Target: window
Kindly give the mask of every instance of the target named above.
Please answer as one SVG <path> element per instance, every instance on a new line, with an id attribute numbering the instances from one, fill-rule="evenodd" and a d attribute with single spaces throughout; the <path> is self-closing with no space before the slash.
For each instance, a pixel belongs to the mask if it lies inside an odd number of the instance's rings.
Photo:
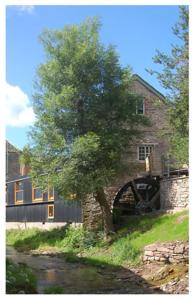
<path id="1" fill-rule="evenodd" d="M 40 188 L 36 187 L 33 187 L 32 192 L 32 201 L 34 202 L 38 201 L 38 202 L 43 200 L 43 194 Z"/>
<path id="2" fill-rule="evenodd" d="M 24 193 L 24 188 L 23 183 L 22 181 L 18 181 L 16 182 L 15 183 L 15 204 L 19 204 L 23 203 Z"/>
<path id="3" fill-rule="evenodd" d="M 144 100 L 142 99 L 138 99 L 136 103 L 136 114 L 143 115 L 144 113 Z"/>
<path id="4" fill-rule="evenodd" d="M 153 149 L 153 145 L 145 145 L 143 146 L 139 146 L 138 151 L 138 159 L 141 161 L 145 161 L 146 157 L 148 157 L 152 151 Z"/>
<path id="5" fill-rule="evenodd" d="M 48 205 L 48 219 L 53 219 L 54 217 L 54 205 Z"/>
<path id="6" fill-rule="evenodd" d="M 49 186 L 48 189 L 48 201 L 53 201 L 54 199 L 54 188 Z"/>

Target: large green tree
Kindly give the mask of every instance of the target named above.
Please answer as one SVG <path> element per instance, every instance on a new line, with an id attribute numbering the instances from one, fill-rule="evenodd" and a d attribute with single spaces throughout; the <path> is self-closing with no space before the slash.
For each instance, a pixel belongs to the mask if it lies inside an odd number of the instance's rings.
<path id="1" fill-rule="evenodd" d="M 158 50 L 154 58 L 154 62 L 162 66 L 162 70 L 159 72 L 150 70 L 151 73 L 156 75 L 163 87 L 168 90 L 167 98 L 170 105 L 170 116 L 171 132 L 170 136 L 171 148 L 171 153 L 177 160 L 180 165 L 188 163 L 188 150 L 189 120 L 188 116 L 189 112 L 189 46 L 189 30 L 188 26 L 189 20 L 189 14 L 188 7 L 181 5 L 179 19 L 173 30 L 174 35 L 178 38 L 178 45 L 172 45 L 171 55 L 168 55 Z"/>
<path id="2" fill-rule="evenodd" d="M 36 121 L 31 133 L 31 159 L 32 177 L 39 180 L 43 186 L 47 184 L 47 178 L 65 197 L 71 193 L 76 194 L 78 199 L 84 200 L 87 194 L 93 193 L 102 210 L 104 230 L 106 235 L 113 230 L 111 211 L 103 189 L 109 185 L 119 172 L 121 165 L 121 157 L 132 140 L 138 133 L 138 124 L 146 122 L 143 117 L 135 114 L 135 108 L 138 97 L 133 94 L 131 87 L 132 76 L 129 68 L 122 68 L 119 63 L 119 59 L 113 46 L 104 47 L 101 43 L 99 37 L 100 22 L 96 19 L 88 19 L 80 25 L 65 26 L 62 30 L 45 30 L 40 37 L 46 56 L 46 61 L 38 67 L 34 98 L 34 109 L 36 116 Z M 48 176 L 39 176 L 46 173 Z"/>

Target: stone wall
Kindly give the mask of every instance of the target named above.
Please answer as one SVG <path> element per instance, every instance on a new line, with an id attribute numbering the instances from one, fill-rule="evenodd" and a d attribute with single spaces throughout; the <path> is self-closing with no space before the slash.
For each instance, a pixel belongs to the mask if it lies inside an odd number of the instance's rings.
<path id="1" fill-rule="evenodd" d="M 95 230 L 101 229 L 103 225 L 102 222 L 102 212 L 99 203 L 97 203 L 93 195 L 94 194 L 90 194 L 85 200 L 86 201 L 82 201 L 82 219 L 84 227 Z M 113 206 L 113 201 L 116 195 L 120 188 L 120 186 L 116 185 L 115 185 L 104 190 L 106 197 L 112 212 Z"/>
<path id="2" fill-rule="evenodd" d="M 82 220 L 84 227 L 90 229 L 94 230 L 99 229 L 102 227 L 102 214 L 100 206 L 95 200 L 95 199 L 92 193 L 84 200 L 86 201 L 82 201 Z"/>
<path id="3" fill-rule="evenodd" d="M 161 180 L 160 185 L 160 195 L 161 209 L 165 209 L 182 208 L 188 207 L 189 201 L 189 177 L 185 176 L 169 178 Z"/>
<path id="4" fill-rule="evenodd" d="M 169 127 L 167 113 L 167 106 L 163 98 L 154 91 L 152 87 L 143 81 L 139 79 L 135 80 L 132 87 L 135 92 L 140 95 L 144 97 L 144 104 L 145 108 L 144 115 L 150 120 L 151 126 L 142 126 L 139 128 L 143 134 L 137 139 L 134 142 L 130 147 L 130 151 L 129 156 L 127 160 L 129 163 L 131 174 L 130 174 L 132 178 L 135 178 L 141 174 L 145 172 L 145 161 L 138 161 L 138 147 L 146 144 L 153 145 L 154 149 L 153 158 L 153 175 L 162 175 L 162 164 L 161 159 L 166 153 L 169 147 L 167 139 L 162 135 L 162 131 L 167 131 Z"/>
<path id="5" fill-rule="evenodd" d="M 151 122 L 151 126 L 140 126 L 139 128 L 143 135 L 132 142 L 127 149 L 122 158 L 122 162 L 125 166 L 123 171 L 112 183 L 105 191 L 109 203 L 112 210 L 113 201 L 117 192 L 128 182 L 140 176 L 146 175 L 145 161 L 139 161 L 138 156 L 138 147 L 142 145 L 149 144 L 154 146 L 153 160 L 152 169 L 153 175 L 162 175 L 162 170 L 161 157 L 166 154 L 168 146 L 167 139 L 163 138 L 161 133 L 168 127 L 167 117 L 166 116 L 167 106 L 162 95 L 161 95 L 141 79 L 139 78 L 134 80 L 132 87 L 133 91 L 138 94 L 143 96 L 144 100 L 144 114 Z M 97 228 L 101 226 L 101 210 L 98 203 L 96 203 L 92 196 L 83 203 L 83 223 L 89 228 Z"/>
<path id="6" fill-rule="evenodd" d="M 154 261 L 168 263 L 188 263 L 189 259 L 189 247 L 188 242 L 178 241 L 174 242 L 160 243 L 145 246 L 144 251 L 143 261 L 147 263 L 153 262 Z"/>

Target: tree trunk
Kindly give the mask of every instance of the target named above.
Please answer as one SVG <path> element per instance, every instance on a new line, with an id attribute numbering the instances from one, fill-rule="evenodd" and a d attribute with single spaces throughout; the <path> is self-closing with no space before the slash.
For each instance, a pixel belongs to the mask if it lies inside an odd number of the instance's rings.
<path id="1" fill-rule="evenodd" d="M 100 189 L 96 192 L 95 197 L 96 201 L 98 202 L 101 208 L 102 212 L 103 223 L 105 238 L 108 238 L 109 235 L 114 232 L 113 222 L 112 218 L 112 214 L 110 208 L 110 207 L 106 199 L 106 197 L 103 189 L 104 188 Z"/>

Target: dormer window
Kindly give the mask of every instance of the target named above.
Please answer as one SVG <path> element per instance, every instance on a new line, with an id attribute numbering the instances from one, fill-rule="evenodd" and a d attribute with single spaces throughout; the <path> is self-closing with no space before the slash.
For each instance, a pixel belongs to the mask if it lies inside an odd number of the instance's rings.
<path id="1" fill-rule="evenodd" d="M 138 99 L 136 103 L 136 114 L 140 115 L 144 115 L 145 111 L 144 103 L 144 99 Z"/>

